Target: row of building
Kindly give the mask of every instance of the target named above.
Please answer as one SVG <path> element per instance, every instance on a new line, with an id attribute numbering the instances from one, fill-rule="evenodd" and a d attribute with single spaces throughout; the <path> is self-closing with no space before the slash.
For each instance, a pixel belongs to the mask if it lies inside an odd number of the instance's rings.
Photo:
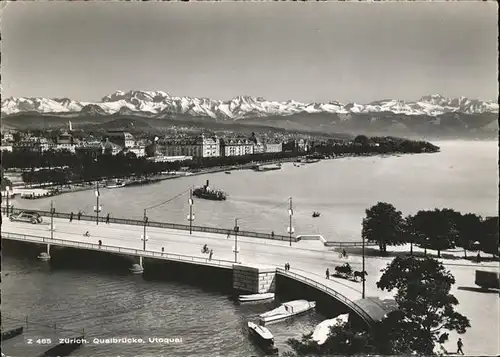
<path id="1" fill-rule="evenodd" d="M 253 134 L 250 138 L 240 137 L 224 138 L 213 136 L 202 135 L 191 137 L 155 139 L 153 143 L 149 143 L 142 141 L 137 141 L 130 133 L 121 131 L 109 131 L 104 141 L 91 138 L 81 140 L 75 139 L 71 133 L 65 132 L 57 136 L 55 140 L 39 137 L 26 137 L 16 142 L 10 141 L 8 137 L 4 137 L 0 149 L 15 152 L 27 152 L 40 154 L 50 150 L 67 150 L 78 155 L 96 157 L 103 154 L 133 153 L 138 157 L 144 156 L 153 157 L 157 156 L 166 157 L 205 157 L 238 156 L 265 153 L 274 153 L 283 151 L 283 144 L 276 142 L 262 142 Z"/>
<path id="2" fill-rule="evenodd" d="M 153 149 L 156 155 L 169 156 L 217 157 L 224 156 L 239 156 L 263 153 L 273 153 L 283 151 L 282 143 L 270 142 L 265 143 L 256 138 L 254 134 L 249 138 L 240 137 L 228 138 L 222 138 L 215 136 L 207 136 L 203 135 L 194 137 L 178 138 L 167 138 L 155 141 Z"/>

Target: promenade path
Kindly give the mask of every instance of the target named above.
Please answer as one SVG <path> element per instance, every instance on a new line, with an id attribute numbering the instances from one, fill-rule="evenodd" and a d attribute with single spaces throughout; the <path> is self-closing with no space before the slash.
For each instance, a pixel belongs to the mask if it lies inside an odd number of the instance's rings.
<path id="1" fill-rule="evenodd" d="M 361 299 L 361 283 L 334 278 L 326 281 L 325 274 L 326 267 L 333 273 L 335 266 L 348 262 L 357 270 L 361 270 L 361 257 L 351 254 L 347 260 L 339 258 L 339 253 L 317 241 L 301 241 L 290 246 L 288 242 L 275 241 L 255 238 L 238 237 L 238 262 L 275 267 L 283 267 L 286 262 L 290 263 L 292 271 L 316 280 L 352 300 Z M 474 291 L 475 270 L 479 267 L 498 271 L 498 262 L 482 263 L 478 264 L 469 261 L 441 259 L 457 280 L 451 292 L 459 299 L 458 311 L 469 317 L 472 326 L 462 338 L 464 342 L 466 355 L 495 355 L 500 354 L 498 338 L 500 334 L 499 321 L 499 293 L 486 293 Z M 206 258 L 201 249 L 204 244 L 214 250 L 214 259 L 234 261 L 234 236 L 228 239 L 226 235 L 198 232 L 191 234 L 187 231 L 148 227 L 147 232 L 148 239 L 146 249 L 160 252 L 163 246 L 166 253 L 187 255 Z M 54 238 L 92 243 L 102 240 L 103 245 L 118 246 L 136 249 L 143 249 L 141 238 L 143 227 L 101 223 L 97 226 L 95 222 L 54 219 Z M 367 280 L 366 285 L 366 297 L 375 296 L 382 298 L 392 297 L 393 293 L 377 290 L 376 283 L 382 275 L 380 271 L 391 261 L 392 257 L 366 257 Z M 13 222 L 3 219 L 2 231 L 50 238 L 50 222 L 34 225 L 27 223 Z M 456 335 L 451 334 L 449 343 L 444 345 L 451 352 L 456 346 Z M 82 236 L 86 231 L 90 232 L 90 237 Z"/>

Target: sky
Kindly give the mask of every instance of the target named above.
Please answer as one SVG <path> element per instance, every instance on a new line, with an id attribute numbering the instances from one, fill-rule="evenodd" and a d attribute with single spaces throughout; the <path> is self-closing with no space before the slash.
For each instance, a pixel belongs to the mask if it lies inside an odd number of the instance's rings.
<path id="1" fill-rule="evenodd" d="M 450 97 L 462 96 L 496 101 L 498 94 L 497 6 L 495 2 L 399 3 L 376 3 L 232 2 L 203 3 L 113 2 L 13 2 L 4 7 L 1 14 L 2 52 L 2 97 L 68 97 L 76 100 L 95 101 L 118 90 L 161 90 L 176 96 L 196 96 L 227 100 L 239 95 L 259 96 L 271 100 L 294 100 L 306 102 L 324 102 L 331 101 L 367 103 L 374 100 L 388 99 L 415 100 L 425 95 L 438 93 Z"/>

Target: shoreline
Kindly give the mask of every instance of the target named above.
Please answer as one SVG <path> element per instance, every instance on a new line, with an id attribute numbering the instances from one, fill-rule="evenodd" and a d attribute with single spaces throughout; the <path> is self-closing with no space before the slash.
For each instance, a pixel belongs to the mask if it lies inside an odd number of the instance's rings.
<path id="1" fill-rule="evenodd" d="M 187 171 L 183 174 L 176 173 L 172 174 L 157 174 L 150 179 L 152 182 L 141 183 L 135 186 L 143 186 L 153 184 L 167 180 L 176 179 L 188 176 L 197 176 L 214 173 L 241 170 L 250 170 L 256 165 L 262 164 L 271 165 L 281 163 L 293 163 L 300 159 L 304 159 L 307 155 L 298 156 L 269 161 L 257 161 L 245 164 L 206 168 L 195 172 Z M 108 180 L 129 180 L 133 176 L 122 176 L 124 177 L 102 178 L 100 180 L 90 181 L 90 184 L 84 183 L 69 183 L 63 186 L 71 186 L 71 188 L 59 188 L 59 192 L 50 195 L 46 195 L 52 188 L 56 188 L 60 185 L 51 185 L 31 187 L 23 186 L 12 187 L 14 194 L 21 194 L 27 192 L 40 192 L 41 195 L 32 199 L 37 199 L 57 196 L 70 193 L 92 190 L 97 182 L 101 183 Z M 319 160 L 333 160 L 347 158 L 368 157 L 379 156 L 385 158 L 394 156 L 399 157 L 405 155 L 411 155 L 416 153 L 399 153 L 370 153 L 358 154 L 350 153 L 338 155 L 332 158 L 326 158 Z M 430 153 L 418 153 L 421 154 L 428 154 Z M 128 185 L 123 186 L 127 187 Z"/>

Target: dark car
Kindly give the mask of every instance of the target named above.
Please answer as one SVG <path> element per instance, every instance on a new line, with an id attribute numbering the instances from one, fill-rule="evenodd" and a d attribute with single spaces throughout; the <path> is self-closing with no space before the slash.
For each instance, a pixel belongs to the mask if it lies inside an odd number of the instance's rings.
<path id="1" fill-rule="evenodd" d="M 29 222 L 33 224 L 43 223 L 42 222 L 42 218 L 37 212 L 27 211 L 21 211 L 21 212 L 14 214 L 10 215 L 9 219 L 12 221 Z"/>

